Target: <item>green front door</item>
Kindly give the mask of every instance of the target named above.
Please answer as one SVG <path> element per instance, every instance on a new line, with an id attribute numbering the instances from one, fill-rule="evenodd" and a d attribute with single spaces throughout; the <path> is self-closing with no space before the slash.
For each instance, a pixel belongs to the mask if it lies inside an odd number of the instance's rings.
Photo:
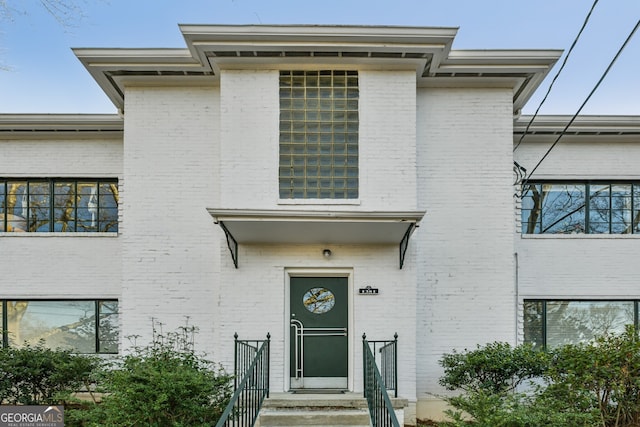
<path id="1" fill-rule="evenodd" d="M 348 283 L 346 277 L 291 277 L 290 304 L 291 321 L 290 362 L 291 389 L 317 389 L 328 388 L 346 389 L 348 385 L 347 381 L 348 369 Z"/>

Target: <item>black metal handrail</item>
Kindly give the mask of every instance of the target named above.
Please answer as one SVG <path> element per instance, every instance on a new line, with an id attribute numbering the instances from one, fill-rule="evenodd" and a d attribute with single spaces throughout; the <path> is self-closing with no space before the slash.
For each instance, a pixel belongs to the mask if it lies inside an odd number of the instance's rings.
<path id="1" fill-rule="evenodd" d="M 266 335 L 266 340 L 238 340 L 238 334 L 234 334 L 235 342 L 234 373 L 234 393 L 216 426 L 216 427 L 229 426 L 253 426 L 257 419 L 260 409 L 265 398 L 269 397 L 269 362 L 270 334 Z"/>
<path id="2" fill-rule="evenodd" d="M 392 404 L 388 392 L 389 389 L 394 390 L 394 396 L 397 397 L 397 332 L 392 341 L 368 341 L 363 333 L 363 366 L 364 394 L 367 401 L 371 420 L 372 426 L 376 427 L 381 426 L 387 426 L 400 427 Z M 376 349 L 379 344 L 380 361 L 382 368 L 382 374 L 376 362 Z"/>

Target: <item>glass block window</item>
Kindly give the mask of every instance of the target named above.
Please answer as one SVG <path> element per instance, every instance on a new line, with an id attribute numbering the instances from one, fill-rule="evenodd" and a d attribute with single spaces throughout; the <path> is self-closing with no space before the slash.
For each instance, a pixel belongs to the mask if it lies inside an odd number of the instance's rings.
<path id="1" fill-rule="evenodd" d="M 359 98 L 358 75 L 356 71 L 284 71 L 280 73 L 280 145 L 279 168 L 279 194 L 281 199 L 358 199 L 358 137 L 359 123 L 358 102 Z"/>
<path id="2" fill-rule="evenodd" d="M 626 325 L 638 325 L 638 301 L 618 301 L 534 300 L 524 301 L 524 331 L 525 341 L 539 348 L 553 348 L 567 344 L 574 344 L 589 341 L 600 335 L 612 333 L 623 333 Z"/>
<path id="3" fill-rule="evenodd" d="M 624 183 L 574 182 L 568 183 L 557 182 L 553 183 L 537 183 L 527 185 L 522 201 L 522 234 L 566 234 L 577 233 L 600 234 L 623 234 L 640 233 L 640 183 Z"/>
<path id="4" fill-rule="evenodd" d="M 0 231 L 13 232 L 118 232 L 118 205 L 119 197 L 117 180 L 88 179 L 84 180 L 70 179 L 0 179 Z"/>
<path id="5" fill-rule="evenodd" d="M 118 307 L 118 301 L 114 300 L 1 300 L 2 322 L 6 322 L 3 326 L 3 346 L 21 347 L 26 345 L 35 346 L 41 344 L 48 348 L 69 350 L 79 353 L 117 353 L 119 336 Z"/>

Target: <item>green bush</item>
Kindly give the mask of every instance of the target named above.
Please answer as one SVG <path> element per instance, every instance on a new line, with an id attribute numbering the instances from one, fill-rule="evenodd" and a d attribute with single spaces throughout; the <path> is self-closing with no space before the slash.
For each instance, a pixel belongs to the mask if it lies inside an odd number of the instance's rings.
<path id="1" fill-rule="evenodd" d="M 548 367 L 549 359 L 545 353 L 536 351 L 529 345 L 513 347 L 507 343 L 495 342 L 482 347 L 478 346 L 476 350 L 467 351 L 463 353 L 455 352 L 444 355 L 440 361 L 440 365 L 444 368 L 444 375 L 440 380 L 440 384 L 449 390 L 459 389 L 469 392 L 499 393 L 512 390 L 525 381 L 542 375 Z"/>
<path id="2" fill-rule="evenodd" d="M 52 350 L 40 345 L 35 347 L 27 346 L 20 348 L 0 348 L 0 402 L 6 404 L 41 405 L 64 404 L 70 400 L 73 393 L 83 388 L 88 388 L 91 381 L 91 376 L 98 366 L 98 360 L 93 357 L 73 354 L 66 350 Z"/>
<path id="3" fill-rule="evenodd" d="M 565 406 L 563 402 L 547 398 L 534 394 L 509 392 L 493 393 L 480 391 L 449 398 L 447 400 L 456 409 L 444 411 L 452 421 L 439 423 L 443 427 L 499 427 L 597 427 L 597 418 L 593 412 L 576 412 Z"/>
<path id="4" fill-rule="evenodd" d="M 564 427 L 568 426 L 587 427 L 599 425 L 597 414 L 589 403 L 588 396 L 576 394 L 571 402 L 558 398 L 561 394 L 559 389 L 554 393 L 550 393 L 544 380 L 557 360 L 556 355 L 534 350 L 529 344 L 513 347 L 506 343 L 495 342 L 474 350 L 461 353 L 456 352 L 443 356 L 440 362 L 445 372 L 439 383 L 449 390 L 462 390 L 463 394 L 444 398 L 454 408 L 446 412 L 451 421 L 441 423 L 442 426 L 457 427 L 472 425 L 478 427 Z M 527 392 L 516 392 L 523 389 Z"/>
<path id="5" fill-rule="evenodd" d="M 598 337 L 589 343 L 563 346 L 548 352 L 535 351 L 529 346 L 512 347 L 504 343 L 495 343 L 462 353 L 453 353 L 442 357 L 441 364 L 446 372 L 439 382 L 449 390 L 461 390 L 463 394 L 445 398 L 454 409 L 447 411 L 451 420 L 441 425 L 451 426 L 504 427 L 573 426 L 596 427 L 640 427 L 640 340 L 635 329 L 629 325 L 622 334 L 609 334 Z M 538 378 L 521 389 L 516 387 L 533 378 Z M 515 390 L 527 391 L 522 394 Z"/>
<path id="6" fill-rule="evenodd" d="M 232 389 L 231 377 L 194 351 L 193 337 L 196 331 L 194 327 L 184 327 L 175 332 L 164 335 L 154 330 L 154 337 L 152 343 L 144 347 L 135 347 L 132 352 L 118 359 L 113 365 L 108 367 L 99 381 L 99 389 L 105 393 L 102 403 L 81 410 L 71 411 L 69 418 L 75 425 L 90 426 L 102 426 L 106 425 L 162 427 L 167 426 L 182 427 L 209 426 L 215 424 L 223 411 L 230 397 Z"/>
<path id="7" fill-rule="evenodd" d="M 637 332 L 631 327 L 627 327 L 623 334 L 610 334 L 598 337 L 592 342 L 583 344 L 563 346 L 552 353 L 553 362 L 545 375 L 550 385 L 545 391 L 546 395 L 553 399 L 562 401 L 578 410 L 596 410 L 600 419 L 600 425 L 607 427 L 640 426 L 640 343 Z"/>

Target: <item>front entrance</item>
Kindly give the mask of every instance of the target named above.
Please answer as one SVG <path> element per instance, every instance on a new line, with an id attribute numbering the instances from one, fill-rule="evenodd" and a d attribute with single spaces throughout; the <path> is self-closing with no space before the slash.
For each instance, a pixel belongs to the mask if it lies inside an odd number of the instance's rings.
<path id="1" fill-rule="evenodd" d="M 291 315 L 290 354 L 290 365 L 291 389 L 348 389 L 348 279 L 344 277 L 290 277 L 290 311 Z"/>

